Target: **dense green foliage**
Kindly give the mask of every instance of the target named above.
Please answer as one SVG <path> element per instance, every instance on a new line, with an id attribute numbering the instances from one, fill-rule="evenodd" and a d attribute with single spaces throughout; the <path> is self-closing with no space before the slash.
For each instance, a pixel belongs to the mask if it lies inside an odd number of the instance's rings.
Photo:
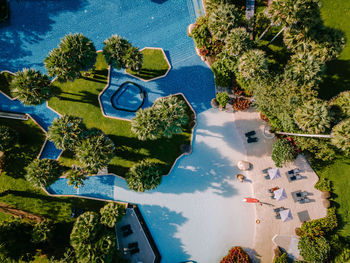
<path id="1" fill-rule="evenodd" d="M 49 140 L 53 142 L 58 149 L 66 150 L 67 149 L 73 151 L 82 138 L 84 131 L 86 131 L 86 128 L 83 122 L 82 118 L 77 117 L 69 115 L 64 115 L 59 118 L 55 118 L 48 130 L 47 136 Z"/>
<path id="2" fill-rule="evenodd" d="M 244 53 L 240 58 L 238 68 L 241 75 L 241 76 L 247 80 L 250 80 L 264 77 L 267 75 L 268 71 L 268 62 L 265 55 L 265 52 L 257 49 L 253 49 Z"/>
<path id="3" fill-rule="evenodd" d="M 125 69 L 130 69 L 134 71 L 139 71 L 141 68 L 143 60 L 143 55 L 137 47 L 133 47 L 131 43 L 127 40 L 117 35 L 113 35 L 104 41 L 103 53 L 106 58 L 108 64 L 110 64 L 114 67 L 118 69 L 124 68 Z"/>
<path id="4" fill-rule="evenodd" d="M 74 188 L 79 188 L 80 186 L 84 186 L 84 182 L 86 179 L 88 175 L 88 173 L 83 170 L 83 169 L 79 167 L 75 167 L 71 169 L 65 174 L 65 175 L 68 180 L 67 183 L 69 185 L 74 186 Z"/>
<path id="5" fill-rule="evenodd" d="M 30 163 L 26 168 L 26 172 L 25 177 L 27 181 L 31 183 L 34 187 L 44 187 L 48 186 L 56 181 L 62 174 L 62 168 L 58 162 L 58 161 L 51 159 L 36 159 Z"/>
<path id="6" fill-rule="evenodd" d="M 328 259 L 330 250 L 330 246 L 328 242 L 325 237 L 321 236 L 319 237 L 313 238 L 306 236 L 302 236 L 298 244 L 298 247 L 300 251 L 300 255 L 304 258 L 303 259 L 309 262 L 324 262 Z"/>
<path id="7" fill-rule="evenodd" d="M 96 50 L 93 43 L 88 38 L 81 34 L 75 33 L 77 34 L 69 34 L 64 37 L 59 44 L 57 48 L 53 49 L 45 59 L 44 64 L 49 76 L 54 77 L 56 76 L 59 81 L 73 80 L 80 77 L 81 75 L 80 71 L 89 69 L 93 66 L 96 60 Z"/>
<path id="8" fill-rule="evenodd" d="M 221 107 L 225 108 L 230 98 L 227 92 L 220 92 L 222 93 L 217 93 L 216 95 L 216 99 Z"/>
<path id="9" fill-rule="evenodd" d="M 331 181 L 326 178 L 322 177 L 323 178 L 320 178 L 318 182 L 315 184 L 315 188 L 321 191 L 330 192 L 332 190 L 331 187 Z"/>
<path id="10" fill-rule="evenodd" d="M 277 167 L 282 167 L 285 163 L 293 161 L 296 157 L 297 156 L 297 152 L 294 145 L 289 141 L 285 139 L 278 139 L 273 143 L 272 159 Z"/>
<path id="11" fill-rule="evenodd" d="M 51 239 L 52 235 L 52 224 L 48 221 L 47 220 L 45 221 L 39 222 L 34 225 L 32 232 L 32 242 L 37 244 L 46 242 L 47 241 Z"/>
<path id="12" fill-rule="evenodd" d="M 71 244 L 74 249 L 76 257 L 77 263 L 96 262 L 102 262 L 111 263 L 115 259 L 117 251 L 116 248 L 116 239 L 114 231 L 110 230 L 100 223 L 100 217 L 97 213 L 93 212 L 86 212 L 79 216 L 74 224 L 71 234 L 70 239 Z"/>
<path id="13" fill-rule="evenodd" d="M 170 138 L 175 134 L 179 134 L 183 132 L 183 128 L 189 122 L 189 117 L 186 103 L 182 100 L 175 96 L 170 96 L 162 98 L 156 100 L 152 107 L 138 110 L 135 117 L 132 119 L 131 128 L 132 132 L 134 132 L 140 140 L 146 140 L 148 139 L 153 140 L 158 139 L 163 137 Z"/>
<path id="14" fill-rule="evenodd" d="M 225 50 L 229 52 L 230 55 L 235 56 L 239 56 L 246 52 L 254 47 L 254 42 L 250 39 L 250 35 L 245 28 L 241 27 L 239 28 L 235 28 L 230 31 L 227 36 L 225 40 L 226 43 Z"/>
<path id="15" fill-rule="evenodd" d="M 228 253 L 220 262 L 221 263 L 250 263 L 251 261 L 247 253 L 240 247 L 236 246 L 237 247 L 233 247 Z"/>
<path id="16" fill-rule="evenodd" d="M 100 130 L 96 129 L 90 129 L 83 140 L 78 143 L 75 149 L 75 154 L 77 158 L 81 164 L 83 169 L 88 172 L 92 174 L 97 173 L 101 169 L 106 168 L 110 161 L 114 156 L 115 146 L 112 140 L 107 136 Z"/>
<path id="17" fill-rule="evenodd" d="M 38 71 L 33 69 L 27 69 L 25 68 L 21 71 L 19 71 L 14 75 L 10 84 L 10 88 L 12 97 L 16 97 L 19 100 L 26 105 L 35 105 L 40 104 L 49 99 L 53 94 L 53 88 L 49 79 L 48 76 L 42 74 Z"/>
<path id="18" fill-rule="evenodd" d="M 163 50 L 147 48 L 141 51 L 143 58 L 141 69 L 138 71 L 132 71 L 131 69 L 127 69 L 126 72 L 140 78 L 147 80 L 162 76 L 166 74 L 169 69 L 169 65 L 164 54 L 162 51 Z"/>
<path id="19" fill-rule="evenodd" d="M 76 116 L 82 118 L 88 129 L 96 127 L 102 130 L 114 143 L 116 147 L 115 154 L 108 166 L 108 171 L 119 175 L 124 176 L 132 165 L 144 159 L 151 158 L 157 161 L 164 163 L 168 172 L 175 159 L 182 153 L 179 145 L 190 143 L 191 131 L 189 127 L 185 127 L 182 134 L 175 135 L 170 139 L 160 139 L 155 142 L 151 141 L 140 141 L 131 131 L 131 122 L 117 119 L 107 118 L 102 114 L 98 99 L 98 96 L 107 84 L 108 66 L 102 53 L 99 51 L 92 76 L 76 79 L 75 81 L 62 83 L 54 82 L 62 91 L 60 98 L 54 97 L 49 100 L 49 106 L 56 110 L 62 115 L 66 114 Z M 70 167 L 73 165 L 81 166 L 72 153 L 68 151 L 64 151 L 60 158 L 60 162 L 65 166 Z"/>
<path id="20" fill-rule="evenodd" d="M 157 187 L 161 183 L 162 177 L 162 166 L 158 163 L 153 162 L 145 160 L 138 163 L 131 167 L 127 175 L 127 179 L 126 179 L 130 189 L 139 192 L 143 192 L 147 190 L 151 190 Z"/>
<path id="21" fill-rule="evenodd" d="M 288 263 L 288 259 L 287 261 L 288 255 L 285 253 L 284 253 L 279 257 L 275 257 L 273 261 L 273 263 Z"/>
<path id="22" fill-rule="evenodd" d="M 347 118 L 336 125 L 332 130 L 332 132 L 334 136 L 332 139 L 332 143 L 338 148 L 342 150 L 346 155 L 350 155 L 350 118 Z"/>
<path id="23" fill-rule="evenodd" d="M 333 108 L 333 110 L 339 119 L 347 118 L 350 117 L 350 91 L 344 91 L 330 101 L 330 103 Z"/>
<path id="24" fill-rule="evenodd" d="M 111 228 L 113 228 L 118 221 L 120 221 L 125 211 L 121 209 L 119 205 L 116 203 L 110 202 L 100 209 L 101 219 L 100 217 L 100 222 L 105 225 Z"/>
<path id="25" fill-rule="evenodd" d="M 1 125 L 0 128 L 0 151 L 8 151 L 12 149 L 14 147 L 18 140 L 18 136 L 15 130 L 7 126 Z"/>

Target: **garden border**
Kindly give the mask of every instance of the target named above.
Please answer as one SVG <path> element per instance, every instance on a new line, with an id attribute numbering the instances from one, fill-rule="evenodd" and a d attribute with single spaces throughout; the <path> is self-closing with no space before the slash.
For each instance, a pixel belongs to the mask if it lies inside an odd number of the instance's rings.
<path id="1" fill-rule="evenodd" d="M 137 79 L 145 82 L 149 82 L 155 80 L 166 77 L 169 72 L 172 68 L 170 63 L 163 49 L 164 48 L 154 47 L 145 47 L 140 50 L 140 52 L 141 52 L 146 49 L 161 50 L 166 61 L 169 67 L 169 68 L 163 75 L 150 79 L 147 80 L 136 76 L 131 74 L 126 71 L 126 68 L 124 71 L 125 74 L 133 77 Z"/>

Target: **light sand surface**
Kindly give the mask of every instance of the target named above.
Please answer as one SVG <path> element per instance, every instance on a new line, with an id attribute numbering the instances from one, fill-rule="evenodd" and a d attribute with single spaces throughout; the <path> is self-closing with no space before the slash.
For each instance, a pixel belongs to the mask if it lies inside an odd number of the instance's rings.
<path id="1" fill-rule="evenodd" d="M 256 219 L 260 220 L 260 224 L 255 224 L 256 229 L 254 242 L 253 246 L 257 262 L 272 262 L 273 254 L 273 246 L 272 239 L 276 234 L 287 235 L 295 235 L 295 228 L 300 227 L 301 223 L 296 213 L 307 210 L 311 219 L 316 219 L 326 216 L 327 211 L 322 204 L 321 192 L 314 188 L 315 183 L 318 181 L 318 177 L 303 156 L 300 154 L 296 160 L 280 169 L 282 177 L 274 180 L 265 180 L 262 170 L 271 167 L 275 167 L 274 163 L 271 158 L 272 149 L 272 145 L 275 139 L 266 139 L 263 135 L 263 130 L 267 123 L 261 120 L 258 113 L 253 108 L 246 111 L 233 113 L 236 126 L 246 148 L 247 157 L 248 161 L 252 163 L 253 167 L 250 171 L 250 177 L 253 182 L 253 187 L 254 197 L 271 205 L 264 204 L 263 206 L 253 204 L 256 208 Z M 284 207 L 291 210 L 294 219 L 283 223 L 280 219 L 276 219 L 273 208 Z M 277 186 L 281 188 L 285 188 L 288 198 L 280 201 L 273 200 L 267 190 Z M 309 192 L 309 197 L 313 201 L 305 204 L 301 204 L 293 200 L 291 193 L 299 190 Z M 304 171 L 300 174 L 306 178 L 291 182 L 287 179 L 286 172 L 297 167 Z M 259 139 L 257 143 L 247 144 L 244 133 L 255 130 Z"/>

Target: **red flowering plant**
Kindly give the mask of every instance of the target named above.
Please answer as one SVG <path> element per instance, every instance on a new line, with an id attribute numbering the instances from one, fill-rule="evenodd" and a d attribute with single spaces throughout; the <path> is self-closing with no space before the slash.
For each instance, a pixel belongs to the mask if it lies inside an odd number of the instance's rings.
<path id="1" fill-rule="evenodd" d="M 229 251 L 229 253 L 219 262 L 222 263 L 251 263 L 251 261 L 248 254 L 240 247 L 238 246 L 234 247 Z"/>

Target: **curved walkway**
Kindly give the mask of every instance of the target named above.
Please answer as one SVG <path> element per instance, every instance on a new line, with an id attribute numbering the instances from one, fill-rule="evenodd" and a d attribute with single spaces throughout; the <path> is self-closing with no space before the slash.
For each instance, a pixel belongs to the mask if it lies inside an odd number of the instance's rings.
<path id="1" fill-rule="evenodd" d="M 197 115 L 198 125 L 195 131 L 195 136 L 192 154 L 181 158 L 168 176 L 163 177 L 163 181 L 157 189 L 143 193 L 137 193 L 129 190 L 125 181 L 121 178 L 111 175 L 90 177 L 87 181 L 85 186 L 77 190 L 68 186 L 66 181 L 62 178 L 55 183 L 48 189 L 51 193 L 83 196 L 137 203 L 148 225 L 162 256 L 162 262 L 180 262 L 186 260 L 194 260 L 198 262 L 218 262 L 232 246 L 239 245 L 250 248 L 253 242 L 255 218 L 254 209 L 250 204 L 242 203 L 243 198 L 251 195 L 252 187 L 249 178 L 245 183 L 241 183 L 236 180 L 237 169 L 236 164 L 238 160 L 245 159 L 244 148 L 234 125 L 232 113 L 222 112 L 211 109 Z"/>

